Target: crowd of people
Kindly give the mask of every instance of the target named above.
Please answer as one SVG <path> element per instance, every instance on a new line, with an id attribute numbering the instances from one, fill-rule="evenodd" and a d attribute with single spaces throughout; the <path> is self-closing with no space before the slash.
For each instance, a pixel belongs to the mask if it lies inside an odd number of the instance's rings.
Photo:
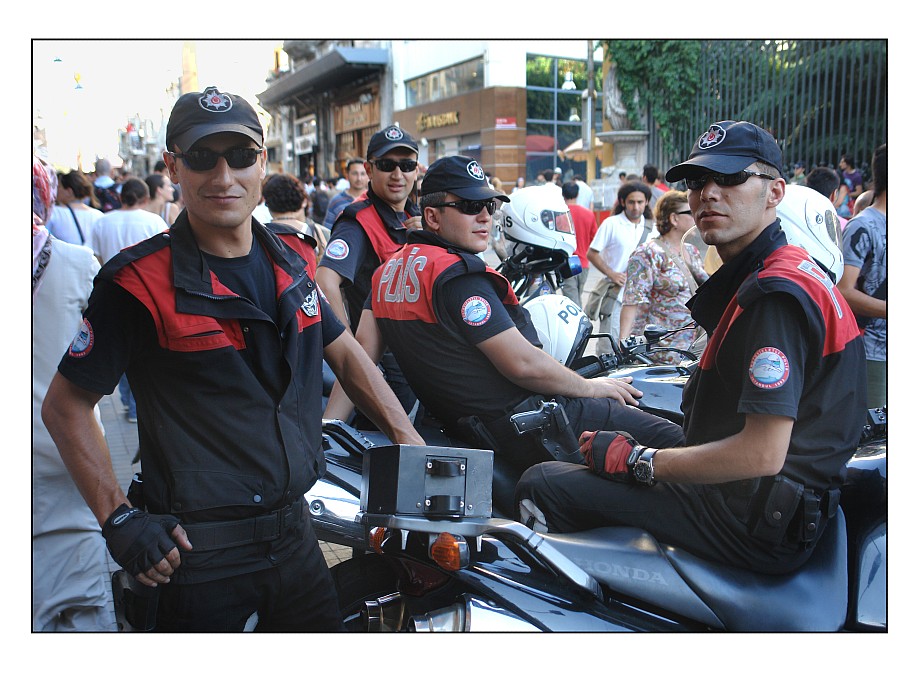
<path id="1" fill-rule="evenodd" d="M 91 177 L 74 171 L 60 175 L 33 158 L 33 550 L 33 626 L 37 630 L 108 630 L 99 567 L 105 548 L 138 584 L 155 590 L 159 631 L 342 631 L 334 585 L 304 506 L 303 495 L 323 473 L 321 419 L 332 418 L 379 427 L 394 443 L 425 444 L 419 428 L 428 419 L 473 445 L 491 449 L 513 481 L 493 495 L 498 509 L 539 531 L 571 531 L 602 525 L 632 525 L 710 560 L 768 573 L 790 572 L 807 561 L 834 510 L 842 466 L 855 450 L 867 406 L 885 386 L 884 367 L 865 367 L 885 354 L 887 153 L 883 145 L 873 159 L 873 202 L 846 227 L 844 275 L 839 290 L 819 272 L 800 272 L 809 255 L 787 242 L 775 210 L 785 193 L 782 153 L 770 134 L 750 122 L 722 121 L 708 127 L 683 163 L 669 168 L 664 178 L 687 189 L 671 190 L 651 164 L 638 176 L 622 175 L 613 214 L 597 224 L 591 187 L 554 169 L 510 191 L 558 189 L 561 208 L 572 214 L 581 266 L 601 273 L 597 285 L 585 287 L 586 272 L 560 289 L 616 340 L 641 333 L 648 322 L 669 329 L 698 324 L 710 341 L 684 395 L 684 427 L 637 409 L 640 394 L 629 377 L 584 379 L 544 352 L 531 318 L 504 277 L 484 261 L 495 213 L 512 199 L 474 157 L 440 157 L 422 172 L 416 139 L 395 125 L 372 134 L 364 157 L 349 161 L 342 179 L 306 181 L 283 173 L 267 175 L 263 128 L 253 108 L 241 97 L 212 88 L 180 97 L 169 116 L 162 166 L 144 180 L 128 176 L 116 182 L 104 159 Z M 117 387 L 138 430 L 144 502 L 126 497 L 114 474 L 96 404 Z M 515 433 L 510 417 L 549 405 L 558 411 L 540 436 Z M 719 257 L 719 269 L 706 270 L 700 250 L 685 238 L 692 226 Z M 764 503 L 780 501 L 785 519 L 764 526 Z M 323 362 L 335 373 L 336 385 L 323 408 Z M 692 329 L 669 337 L 675 348 L 687 347 Z M 834 312 L 823 298 L 829 291 L 845 310 Z"/>

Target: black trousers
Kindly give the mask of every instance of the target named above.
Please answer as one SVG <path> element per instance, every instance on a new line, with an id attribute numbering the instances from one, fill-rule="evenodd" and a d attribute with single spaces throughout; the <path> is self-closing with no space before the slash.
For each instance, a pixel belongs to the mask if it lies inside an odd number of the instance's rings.
<path id="1" fill-rule="evenodd" d="M 241 632 L 254 612 L 257 617 L 256 632 L 331 632 L 344 630 L 334 584 L 308 516 L 303 544 L 287 560 L 273 568 L 213 581 L 194 584 L 161 584 L 157 615 L 157 632 Z"/>
<path id="2" fill-rule="evenodd" d="M 812 552 L 801 545 L 785 542 L 770 544 L 753 538 L 748 531 L 746 520 L 747 507 L 732 502 L 718 485 L 673 484 L 660 482 L 651 487 L 612 481 L 595 475 L 586 466 L 559 462 L 546 462 L 528 469 L 517 484 L 515 496 L 517 518 L 540 532 L 570 532 L 608 526 L 626 526 L 642 528 L 662 543 L 674 545 L 707 560 L 765 573 L 782 573 L 791 571 L 805 562 Z"/>
<path id="3" fill-rule="evenodd" d="M 684 445 L 683 429 L 677 424 L 631 406 L 624 405 L 610 398 L 570 398 L 554 395 L 555 400 L 564 408 L 576 440 L 584 431 L 605 430 L 615 430 L 628 432 L 641 444 L 656 447 L 670 447 Z M 554 458 L 529 438 L 516 435 L 509 422 L 503 432 L 494 433 L 500 448 L 495 453 L 495 476 L 493 491 L 494 509 L 512 519 L 516 510 L 513 498 L 514 486 L 527 468 Z"/>

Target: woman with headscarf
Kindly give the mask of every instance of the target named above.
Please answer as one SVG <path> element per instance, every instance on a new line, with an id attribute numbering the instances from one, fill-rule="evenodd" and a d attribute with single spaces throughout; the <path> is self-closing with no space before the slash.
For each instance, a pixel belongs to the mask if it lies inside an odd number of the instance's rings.
<path id="1" fill-rule="evenodd" d="M 114 615 L 109 608 L 106 587 L 108 571 L 106 552 L 99 523 L 86 504 L 69 474 L 41 418 L 41 407 L 51 380 L 75 333 L 78 339 L 83 326 L 82 313 L 86 306 L 99 265 L 91 250 L 86 247 L 66 243 L 51 236 L 44 224 L 55 200 L 56 182 L 54 172 L 37 158 L 33 158 L 32 171 L 33 214 L 32 233 L 32 403 L 32 631 L 116 631 Z M 103 430 L 97 407 L 96 418 Z"/>

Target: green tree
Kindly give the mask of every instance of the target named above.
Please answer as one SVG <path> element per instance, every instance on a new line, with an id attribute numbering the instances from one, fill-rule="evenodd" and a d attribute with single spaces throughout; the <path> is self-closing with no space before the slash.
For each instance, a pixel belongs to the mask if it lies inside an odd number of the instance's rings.
<path id="1" fill-rule="evenodd" d="M 605 50 L 605 58 L 615 65 L 618 82 L 631 124 L 636 129 L 644 129 L 645 110 L 649 110 L 663 142 L 670 151 L 676 150 L 674 129 L 679 128 L 686 122 L 688 105 L 696 99 L 699 79 L 698 64 L 701 52 L 701 42 L 693 40 L 602 40 Z"/>

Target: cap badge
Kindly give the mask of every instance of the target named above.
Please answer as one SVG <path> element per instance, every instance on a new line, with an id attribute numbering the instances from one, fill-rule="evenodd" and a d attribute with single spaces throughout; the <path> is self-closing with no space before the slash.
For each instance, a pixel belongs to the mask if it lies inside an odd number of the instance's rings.
<path id="1" fill-rule="evenodd" d="M 202 109 L 213 112 L 226 112 L 230 110 L 233 105 L 232 101 L 228 95 L 220 92 L 216 87 L 207 88 L 199 100 L 199 104 Z"/>
<path id="2" fill-rule="evenodd" d="M 480 181 L 485 179 L 485 175 L 481 165 L 479 165 L 477 161 L 474 160 L 469 163 L 466 168 L 467 172 L 475 179 L 480 180 Z"/>
<path id="3" fill-rule="evenodd" d="M 707 132 L 701 135 L 698 141 L 699 148 L 703 150 L 709 149 L 719 144 L 725 139 L 726 135 L 725 131 L 718 125 L 714 124 L 709 127 Z"/>
<path id="4" fill-rule="evenodd" d="M 385 132 L 385 137 L 389 140 L 394 141 L 401 140 L 404 136 L 403 132 L 397 127 L 389 127 Z"/>

